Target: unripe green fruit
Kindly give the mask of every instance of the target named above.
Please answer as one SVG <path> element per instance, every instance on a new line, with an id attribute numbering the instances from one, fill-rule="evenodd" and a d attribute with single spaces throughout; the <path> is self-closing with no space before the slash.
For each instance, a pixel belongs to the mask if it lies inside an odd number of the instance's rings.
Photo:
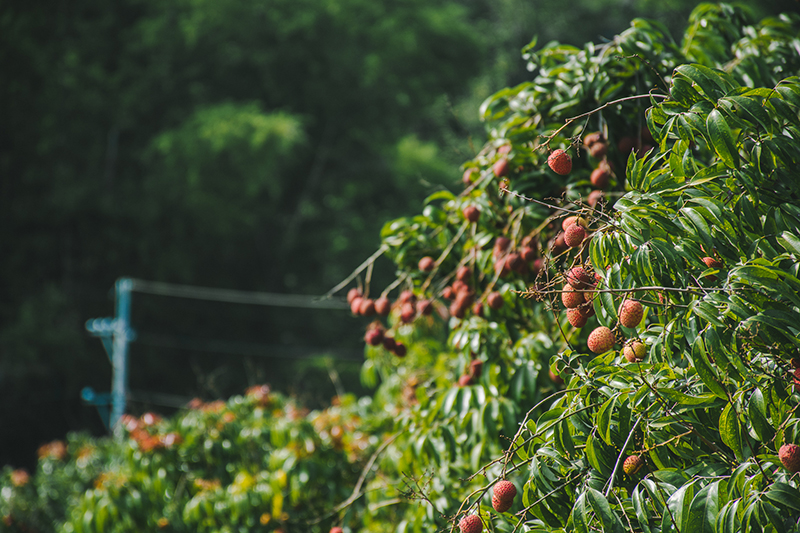
<path id="1" fill-rule="evenodd" d="M 646 345 L 640 341 L 634 340 L 625 345 L 623 348 L 623 352 L 624 356 L 628 362 L 639 362 L 643 360 L 646 354 Z"/>

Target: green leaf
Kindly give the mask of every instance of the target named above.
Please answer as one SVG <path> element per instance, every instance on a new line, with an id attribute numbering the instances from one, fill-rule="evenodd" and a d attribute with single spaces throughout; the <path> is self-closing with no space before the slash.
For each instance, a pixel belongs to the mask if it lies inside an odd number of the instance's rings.
<path id="1" fill-rule="evenodd" d="M 657 388 L 658 393 L 667 400 L 675 402 L 683 406 L 706 408 L 710 408 L 722 402 L 716 394 L 703 394 L 695 396 L 687 395 L 670 388 Z"/>
<path id="2" fill-rule="evenodd" d="M 725 387 L 720 383 L 716 374 L 708 361 L 702 337 L 698 336 L 692 344 L 692 359 L 697 373 L 703 382 L 714 394 L 723 399 L 727 399 L 728 397 Z"/>
<path id="3" fill-rule="evenodd" d="M 607 445 L 612 445 L 611 438 L 611 418 L 617 401 L 618 395 L 616 394 L 608 399 L 599 409 L 596 416 L 596 423 L 599 435 Z"/>
<path id="4" fill-rule="evenodd" d="M 750 397 L 748 408 L 748 413 L 754 430 L 760 442 L 768 442 L 774 437 L 775 433 L 774 429 L 769 422 L 767 418 L 767 407 L 762 393 L 760 389 L 756 388 Z"/>
<path id="5" fill-rule="evenodd" d="M 613 513 L 605 496 L 599 491 L 589 487 L 587 490 L 587 495 L 592 507 L 599 518 L 602 524 L 604 532 L 611 532 L 621 530 L 621 524 L 615 514 Z"/>
<path id="6" fill-rule="evenodd" d="M 718 500 L 719 480 L 702 488 L 694 497 L 690 505 L 687 521 L 688 531 L 695 533 L 713 533 L 715 530 L 715 524 L 717 516 L 719 503 Z"/>
<path id="7" fill-rule="evenodd" d="M 728 403 L 721 413 L 719 420 L 719 424 L 720 434 L 723 441 L 728 447 L 732 449 L 738 458 L 742 458 L 742 453 L 741 430 L 739 421 L 732 403 Z"/>
<path id="8" fill-rule="evenodd" d="M 800 511 L 800 489 L 784 482 L 774 482 L 765 493 L 765 496 L 774 502 L 782 506 L 791 508 L 797 511 Z"/>
<path id="9" fill-rule="evenodd" d="M 589 520 L 587 514 L 587 508 L 586 504 L 587 496 L 585 492 L 579 495 L 572 509 L 571 518 L 575 532 L 578 533 L 589 533 Z"/>
<path id="10" fill-rule="evenodd" d="M 739 168 L 739 154 L 731 131 L 726 121 L 718 109 L 714 109 L 709 114 L 706 123 L 711 144 L 718 155 L 728 167 L 735 168 Z"/>
<path id="11" fill-rule="evenodd" d="M 651 533 L 649 526 L 649 518 L 648 507 L 642 496 L 639 486 L 637 486 L 632 493 L 632 501 L 635 514 L 643 533 Z"/>

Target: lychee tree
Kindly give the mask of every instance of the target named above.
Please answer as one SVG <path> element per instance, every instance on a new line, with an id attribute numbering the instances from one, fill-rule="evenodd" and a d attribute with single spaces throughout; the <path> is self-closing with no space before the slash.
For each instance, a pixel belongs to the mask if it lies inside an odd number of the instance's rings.
<path id="1" fill-rule="evenodd" d="M 383 228 L 381 253 L 397 265 L 397 279 L 381 296 L 403 292 L 384 325 L 369 328 L 410 348 L 400 359 L 375 340 L 367 350 L 364 379 L 383 379 L 382 395 L 392 390 L 406 406 L 380 464 L 381 474 L 370 483 L 368 528 L 391 521 L 400 532 L 461 529 L 508 531 L 799 531 L 800 498 L 796 473 L 800 468 L 800 419 L 797 415 L 800 367 L 800 66 L 800 17 L 790 14 L 753 23 L 738 7 L 703 4 L 693 12 L 683 39 L 676 43 L 657 22 L 640 20 L 608 43 L 577 48 L 553 43 L 523 49 L 534 79 L 495 94 L 480 107 L 489 138 L 478 154 L 464 165 L 463 192 L 436 191 L 427 198 L 421 214 L 388 222 Z M 521 494 L 510 503 L 492 490 L 500 479 L 513 482 Z M 428 316 L 408 312 L 414 299 L 429 301 L 438 312 Z M 411 496 L 413 503 L 397 506 L 399 496 Z"/>

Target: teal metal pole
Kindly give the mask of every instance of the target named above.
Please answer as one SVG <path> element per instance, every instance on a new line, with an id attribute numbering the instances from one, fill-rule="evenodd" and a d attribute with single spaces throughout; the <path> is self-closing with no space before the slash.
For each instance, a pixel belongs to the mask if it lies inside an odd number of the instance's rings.
<path id="1" fill-rule="evenodd" d="M 129 278 L 120 278 L 115 282 L 116 314 L 114 322 L 112 360 L 112 383 L 110 425 L 114 432 L 118 433 L 118 422 L 124 413 L 126 408 L 128 393 L 128 366 L 127 362 L 128 344 L 132 339 L 132 331 L 130 327 L 131 293 L 133 286 L 133 281 Z"/>

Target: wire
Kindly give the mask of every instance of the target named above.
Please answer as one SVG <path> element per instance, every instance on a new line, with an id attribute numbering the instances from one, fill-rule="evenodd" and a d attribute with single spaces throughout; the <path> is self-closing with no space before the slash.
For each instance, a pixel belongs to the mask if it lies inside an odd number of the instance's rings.
<path id="1" fill-rule="evenodd" d="M 139 344 L 157 347 L 239 355 L 298 359 L 296 358 L 310 358 L 322 355 L 329 355 L 338 359 L 359 360 L 363 357 L 363 352 L 356 350 L 347 350 L 305 346 L 270 345 L 266 344 L 252 343 L 169 335 L 151 334 L 139 334 L 136 341 Z"/>
<path id="2" fill-rule="evenodd" d="M 338 299 L 332 299 L 328 296 L 316 296 L 272 293 L 213 288 L 132 279 L 132 291 L 148 294 L 207 300 L 234 303 L 285 307 L 331 309 L 349 309 L 347 303 Z"/>

